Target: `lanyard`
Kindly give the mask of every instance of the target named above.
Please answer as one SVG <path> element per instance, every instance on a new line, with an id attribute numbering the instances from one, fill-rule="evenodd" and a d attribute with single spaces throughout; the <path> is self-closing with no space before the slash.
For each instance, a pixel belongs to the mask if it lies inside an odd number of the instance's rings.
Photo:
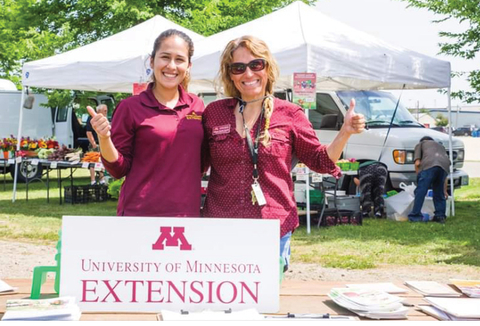
<path id="1" fill-rule="evenodd" d="M 245 121 L 243 112 L 246 106 L 247 102 L 243 101 L 244 100 L 239 99 L 240 102 L 239 107 L 239 112 L 241 113 L 245 131 L 246 135 L 246 139 L 249 150 L 250 155 L 253 165 L 253 178 L 256 182 L 259 176 L 257 165 L 258 161 L 258 153 L 260 133 L 264 112 L 263 104 L 259 120 L 259 124 L 257 129 L 255 138 L 255 142 L 253 142 L 251 137 L 249 128 L 247 126 Z"/>

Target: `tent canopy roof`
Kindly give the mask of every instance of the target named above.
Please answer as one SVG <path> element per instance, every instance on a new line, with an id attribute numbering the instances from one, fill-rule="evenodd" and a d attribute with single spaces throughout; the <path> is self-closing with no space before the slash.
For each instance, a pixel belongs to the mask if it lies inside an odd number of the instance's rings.
<path id="1" fill-rule="evenodd" d="M 132 92 L 132 83 L 146 81 L 151 73 L 149 58 L 155 39 L 164 31 L 171 28 L 183 31 L 195 42 L 205 38 L 158 15 L 146 21 L 126 30 L 106 38 L 64 53 L 36 61 L 26 63 L 23 67 L 23 82 L 24 86 L 30 86 L 59 89 L 67 89 L 112 92 Z"/>
<path id="2" fill-rule="evenodd" d="M 244 35 L 254 35 L 267 43 L 279 65 L 281 74 L 277 82 L 277 88 L 292 88 L 292 76 L 294 72 L 315 72 L 317 76 L 317 89 L 333 90 L 342 89 L 401 89 L 404 84 L 406 89 L 441 88 L 450 87 L 450 63 L 399 47 L 393 46 L 327 17 L 315 8 L 308 6 L 301 2 L 296 2 L 288 6 L 258 19 L 206 38 L 180 26 L 160 16 L 155 17 L 129 29 L 91 44 L 64 53 L 40 60 L 26 63 L 23 67 L 23 85 L 48 88 L 98 91 L 107 92 L 131 92 L 133 83 L 147 81 L 151 72 L 148 59 L 155 38 L 166 29 L 173 28 L 181 30 L 191 36 L 195 44 L 190 90 L 197 92 L 204 91 L 214 91 L 213 82 L 218 72 L 220 55 L 229 41 Z"/>
<path id="3" fill-rule="evenodd" d="M 253 35 L 265 41 L 279 64 L 281 76 L 277 83 L 278 88 L 291 88 L 293 72 L 315 72 L 317 76 L 317 89 L 401 89 L 404 84 L 406 89 L 441 88 L 450 87 L 450 63 L 409 50 L 391 45 L 330 18 L 315 8 L 300 2 L 296 2 L 288 6 L 263 17 L 209 37 L 196 44 L 196 54 L 193 61 L 192 75 L 195 88 L 211 88 L 211 81 L 217 76 L 221 53 L 229 41 L 244 35 Z"/>

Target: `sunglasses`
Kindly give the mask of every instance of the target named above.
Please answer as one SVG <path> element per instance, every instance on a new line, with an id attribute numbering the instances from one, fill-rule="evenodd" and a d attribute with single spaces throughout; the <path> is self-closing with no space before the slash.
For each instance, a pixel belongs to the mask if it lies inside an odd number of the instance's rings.
<path id="1" fill-rule="evenodd" d="M 252 72 L 257 72 L 265 69 L 266 63 L 267 62 L 263 59 L 256 59 L 254 60 L 253 60 L 248 63 L 241 63 L 239 62 L 230 64 L 229 69 L 232 74 L 237 75 L 245 73 L 245 72 L 248 66 Z"/>

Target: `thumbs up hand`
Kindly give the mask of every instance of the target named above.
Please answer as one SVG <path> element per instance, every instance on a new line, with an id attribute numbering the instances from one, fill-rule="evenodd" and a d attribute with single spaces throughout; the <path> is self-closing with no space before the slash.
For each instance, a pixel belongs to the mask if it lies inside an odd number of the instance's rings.
<path id="1" fill-rule="evenodd" d="M 354 134 L 361 133 L 365 128 L 365 120 L 363 114 L 355 113 L 354 108 L 355 110 L 355 101 L 352 97 L 350 104 L 349 110 L 347 112 L 345 116 L 344 123 L 343 127 L 348 134 Z"/>
<path id="2" fill-rule="evenodd" d="M 89 114 L 92 118 L 90 121 L 91 124 L 96 133 L 99 138 L 109 138 L 111 134 L 110 131 L 111 127 L 107 117 L 102 114 L 97 114 L 93 108 L 89 106 L 87 106 L 87 110 Z"/>

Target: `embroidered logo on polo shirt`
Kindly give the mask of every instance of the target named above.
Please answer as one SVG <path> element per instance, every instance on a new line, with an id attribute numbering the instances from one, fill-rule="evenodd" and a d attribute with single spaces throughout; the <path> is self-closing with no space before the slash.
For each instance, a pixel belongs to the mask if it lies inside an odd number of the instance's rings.
<path id="1" fill-rule="evenodd" d="M 194 119 L 192 120 L 202 120 L 202 116 L 200 115 L 198 115 L 194 112 L 190 113 L 192 114 L 186 115 L 186 119 L 190 120 Z"/>

